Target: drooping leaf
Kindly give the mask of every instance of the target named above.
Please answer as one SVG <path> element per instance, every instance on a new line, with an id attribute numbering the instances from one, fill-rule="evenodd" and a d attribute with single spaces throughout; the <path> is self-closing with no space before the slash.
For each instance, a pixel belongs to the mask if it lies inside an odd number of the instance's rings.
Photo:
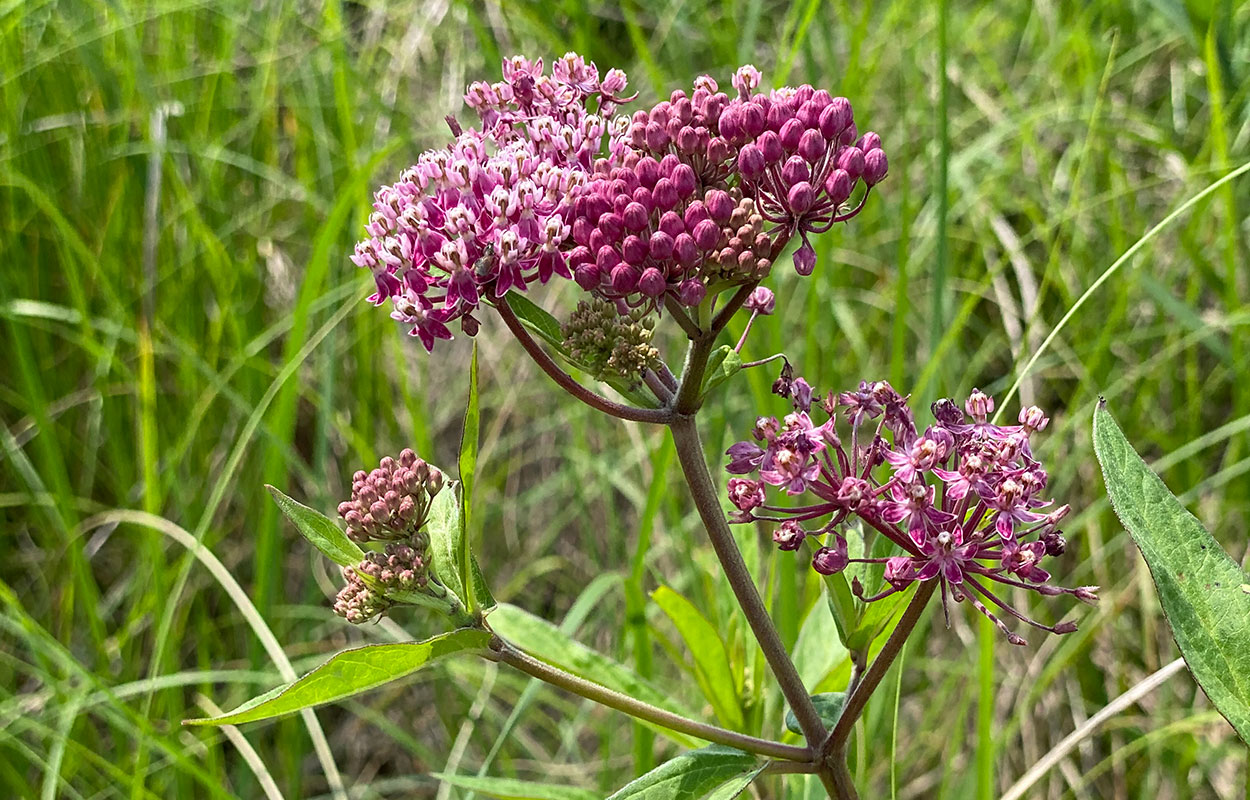
<path id="1" fill-rule="evenodd" d="M 364 553 L 358 545 L 349 539 L 343 531 L 328 517 L 292 499 L 273 486 L 267 484 L 266 487 L 285 516 L 293 522 L 301 534 L 323 554 L 340 566 L 357 565 L 364 557 Z"/>
<path id="2" fill-rule="evenodd" d="M 430 549 L 431 569 L 436 578 L 463 604 L 464 594 L 460 572 L 460 556 L 463 533 L 461 518 L 460 486 L 458 482 L 449 482 L 431 501 L 427 516 L 426 530 L 430 538 Z"/>
<path id="3" fill-rule="evenodd" d="M 709 355 L 702 388 L 702 395 L 706 396 L 718 386 L 729 380 L 742 369 L 743 364 L 740 354 L 728 345 L 723 345 Z"/>
<path id="4" fill-rule="evenodd" d="M 434 772 L 431 776 L 447 784 L 479 793 L 500 800 L 595 800 L 599 796 L 595 793 L 581 788 L 495 777 L 460 775 L 449 775 Z"/>
<path id="5" fill-rule="evenodd" d="M 759 765 L 755 756 L 723 745 L 713 745 L 681 754 L 631 782 L 610 796 L 607 800 L 688 800 L 702 797 L 725 783 L 754 773 Z"/>
<path id="6" fill-rule="evenodd" d="M 243 704 L 231 711 L 215 717 L 183 721 L 188 725 L 215 725 L 238 724 L 272 718 L 314 706 L 343 699 L 409 675 L 436 660 L 455 653 L 486 649 L 491 635 L 481 630 L 462 628 L 424 641 L 370 645 L 342 651 L 304 676 L 289 684 L 278 687 Z"/>
<path id="7" fill-rule="evenodd" d="M 732 730 L 744 730 L 745 721 L 741 705 L 739 686 L 731 669 L 729 657 L 723 641 L 716 629 L 687 599 L 668 587 L 662 586 L 652 593 L 652 598 L 673 623 L 693 657 L 697 682 L 721 723 Z"/>
<path id="8" fill-rule="evenodd" d="M 759 776 L 763 771 L 766 765 L 762 765 L 743 775 L 738 776 L 723 784 L 706 796 L 705 800 L 733 800 L 741 795 Z"/>
<path id="9" fill-rule="evenodd" d="M 524 296 L 516 292 L 511 292 L 506 296 L 506 301 L 518 318 L 526 328 L 554 347 L 561 354 L 565 353 L 563 342 L 564 338 L 561 326 L 557 319 Z"/>
<path id="10" fill-rule="evenodd" d="M 1094 415 L 1094 444 L 1113 508 L 1139 548 L 1149 568 L 1175 640 L 1191 672 L 1218 711 L 1225 716 L 1244 741 L 1250 742 L 1250 578 L 1190 512 L 1172 495 L 1162 481 L 1136 453 L 1100 399 Z"/>
<path id="11" fill-rule="evenodd" d="M 832 692 L 813 695 L 811 698 L 819 716 L 827 728 L 832 728 L 836 723 L 846 702 L 846 692 Z M 785 720 L 786 729 L 802 736 L 803 732 L 792 710 L 787 709 Z"/>
<path id="12" fill-rule="evenodd" d="M 474 583 L 473 565 L 470 541 L 470 518 L 475 475 L 478 455 L 480 417 L 478 387 L 478 347 L 475 339 L 472 354 L 469 375 L 469 390 L 462 430 L 459 461 L 461 492 L 460 534 L 457 552 L 457 568 L 462 586 L 472 587 Z M 468 589 L 463 595 L 467 610 L 472 612 L 477 604 L 477 591 Z"/>
<path id="13" fill-rule="evenodd" d="M 504 603 L 498 605 L 490 617 L 490 627 L 503 637 L 518 644 L 531 655 L 576 675 L 655 706 L 689 717 L 696 716 L 672 700 L 671 694 L 661 691 L 622 664 L 581 644 L 552 624 L 513 605 Z M 658 732 L 687 747 L 696 745 L 698 740 L 656 725 L 648 725 Z"/>

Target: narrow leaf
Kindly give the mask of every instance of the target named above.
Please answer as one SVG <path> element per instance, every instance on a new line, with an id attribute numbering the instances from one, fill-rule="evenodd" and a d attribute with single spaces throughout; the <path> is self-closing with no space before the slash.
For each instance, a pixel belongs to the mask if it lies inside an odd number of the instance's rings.
<path id="1" fill-rule="evenodd" d="M 1101 399 L 1094 413 L 1094 444 L 1113 508 L 1136 543 L 1148 565 L 1175 640 L 1199 685 L 1244 741 L 1250 742 L 1250 591 L 1245 588 L 1250 579 L 1192 514 L 1177 500 L 1128 443 Z"/>
<path id="2" fill-rule="evenodd" d="M 607 800 L 687 800 L 702 797 L 726 782 L 752 774 L 759 765 L 755 757 L 742 751 L 719 745 L 714 745 L 681 754 L 633 781 L 610 796 Z"/>
<path id="3" fill-rule="evenodd" d="M 554 347 L 561 354 L 565 353 L 563 332 L 560 324 L 556 318 L 535 304 L 526 297 L 516 292 L 511 292 L 506 296 L 506 301 L 518 318 L 526 328 Z"/>
<path id="4" fill-rule="evenodd" d="M 464 591 L 460 576 L 459 556 L 463 534 L 461 523 L 461 503 L 458 496 L 460 488 L 458 482 L 450 482 L 432 499 L 428 513 L 426 529 L 430 538 L 431 569 L 440 582 L 459 600 L 463 600 Z"/>
<path id="5" fill-rule="evenodd" d="M 265 486 L 285 516 L 292 521 L 303 536 L 328 558 L 341 566 L 357 565 L 364 557 L 364 553 L 358 545 L 349 539 L 343 531 L 328 517 L 292 499 L 271 485 Z"/>
<path id="6" fill-rule="evenodd" d="M 431 776 L 446 784 L 476 792 L 501 800 L 596 800 L 598 794 L 579 788 L 495 777 L 460 775 L 451 775 L 434 772 Z"/>
<path id="7" fill-rule="evenodd" d="M 477 607 L 484 612 L 489 612 L 496 607 L 497 603 L 481 570 L 475 557 L 471 557 L 471 588 Z"/>
<path id="8" fill-rule="evenodd" d="M 821 719 L 827 728 L 831 728 L 836 724 L 846 700 L 846 692 L 833 692 L 813 695 L 811 699 Z M 787 709 L 785 717 L 785 726 L 791 732 L 802 736 L 803 732 L 796 717 L 791 709 Z"/>
<path id="9" fill-rule="evenodd" d="M 743 363 L 740 354 L 728 345 L 723 345 L 709 355 L 701 393 L 706 396 L 718 386 L 730 379 L 742 369 Z"/>
<path id="10" fill-rule="evenodd" d="M 693 657 L 697 682 L 721 723 L 734 730 L 744 730 L 745 723 L 738 691 L 724 642 L 715 628 L 687 599 L 668 587 L 662 585 L 652 594 L 652 598 L 674 624 Z"/>
<path id="11" fill-rule="evenodd" d="M 839 639 L 835 622 L 829 606 L 822 602 L 816 602 L 809 612 L 800 629 L 793 653 L 793 661 L 805 686 L 811 691 L 848 657 L 848 652 Z"/>
<path id="12" fill-rule="evenodd" d="M 736 777 L 725 783 L 706 796 L 705 800 L 733 800 L 741 795 L 760 775 L 766 769 L 764 764 L 744 775 Z"/>
<path id="13" fill-rule="evenodd" d="M 342 651 L 325 663 L 292 683 L 274 689 L 245 703 L 228 713 L 210 718 L 185 720 L 186 725 L 215 725 L 238 724 L 276 717 L 314 706 L 343 699 L 409 675 L 437 659 L 459 652 L 486 649 L 491 635 L 481 630 L 464 628 L 434 637 L 423 642 L 371 645 Z"/>
<path id="14" fill-rule="evenodd" d="M 474 576 L 469 534 L 472 499 L 479 446 L 479 433 L 480 419 L 478 385 L 478 347 L 475 339 L 472 354 L 469 375 L 469 390 L 462 430 L 459 463 L 461 490 L 460 538 L 457 556 L 457 570 L 462 586 L 472 586 Z M 463 593 L 467 611 L 473 611 L 477 604 L 476 592 L 470 590 Z"/>
<path id="15" fill-rule="evenodd" d="M 671 693 L 661 691 L 622 664 L 581 644 L 552 624 L 515 606 L 505 603 L 497 606 L 490 618 L 490 627 L 503 637 L 519 644 L 531 655 L 576 675 L 655 706 L 689 717 L 695 716 L 671 699 Z M 694 746 L 697 740 L 654 724 L 654 730 L 685 746 Z"/>

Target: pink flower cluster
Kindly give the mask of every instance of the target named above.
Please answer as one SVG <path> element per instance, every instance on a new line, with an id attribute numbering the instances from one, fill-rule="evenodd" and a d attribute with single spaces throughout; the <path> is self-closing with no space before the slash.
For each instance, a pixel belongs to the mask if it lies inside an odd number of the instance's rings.
<path id="1" fill-rule="evenodd" d="M 905 589 L 913 582 L 939 580 L 945 608 L 948 596 L 967 601 L 996 624 L 1014 644 L 1024 644 L 981 600 L 1026 623 L 1057 634 L 1076 630 L 1073 622 L 1048 626 L 1027 617 L 991 590 L 991 582 L 1050 595 L 1070 594 L 1085 602 L 1096 602 L 1096 587 L 1063 588 L 1049 584 L 1050 574 L 1041 564 L 1044 558 L 1064 553 L 1065 541 L 1057 526 L 1070 510 L 1043 498 L 1048 473 L 1032 454 L 1029 437 L 1049 422 L 1040 408 L 1022 409 L 1017 426 L 997 426 L 987 420 L 994 407 L 992 398 L 974 390 L 962 411 L 949 399 L 933 404 L 934 424 L 919 432 L 906 399 L 885 382 L 861 383 L 857 390 L 828 395 L 818 406 L 829 418 L 820 426 L 812 422 L 812 389 L 801 377 L 783 387 L 795 410 L 781 421 L 760 417 L 750 440 L 729 447 L 728 472 L 757 478 L 731 478 L 728 488 L 736 522 L 761 520 L 779 523 L 773 539 L 782 550 L 796 550 L 807 540 L 824 542 L 814 551 L 812 567 L 823 574 L 836 574 L 854 562 L 883 564 L 886 589 L 867 598 L 856 580 L 852 589 L 865 601 L 875 601 Z M 851 558 L 842 529 L 853 517 L 889 540 L 902 555 L 878 558 Z M 796 507 L 768 502 L 769 486 L 782 488 L 788 496 L 811 495 L 814 502 Z M 838 433 L 838 410 L 849 429 L 849 442 Z"/>
<path id="2" fill-rule="evenodd" d="M 804 240 L 793 261 L 801 275 L 811 274 L 816 256 L 806 236 L 857 215 L 871 187 L 884 178 L 888 165 L 876 134 L 858 136 L 849 101 L 805 85 L 756 94 L 761 75 L 751 66 L 740 68 L 732 80 L 739 96 L 731 100 L 709 75 L 698 78 L 690 94 L 679 90 L 649 109 L 608 120 L 625 97 L 626 75 L 615 68 L 602 77 L 595 65 L 569 52 L 545 74 L 543 62 L 516 57 L 503 61 L 501 82 L 474 82 L 464 100 L 480 116 L 480 127 L 459 131 L 448 148 L 428 151 L 393 184 L 379 189 L 366 230 L 351 259 L 374 274 L 374 304 L 390 301 L 393 316 L 430 350 L 437 339 L 451 339 L 449 324 L 458 319 L 467 335 L 477 333 L 481 305 L 559 274 L 625 311 L 662 309 L 669 301 L 694 307 L 710 294 L 765 278 L 788 241 L 798 233 Z M 860 181 L 865 187 L 857 203 L 850 202 Z"/>
<path id="3" fill-rule="evenodd" d="M 369 299 L 376 304 L 391 300 L 395 317 L 430 350 L 435 340 L 452 338 L 448 323 L 459 318 L 466 333 L 474 335 L 480 322 L 474 315 L 480 304 L 554 275 L 571 277 L 563 247 L 569 235 L 572 204 L 586 186 L 606 132 L 605 115 L 620 101 L 626 76 L 614 69 L 601 82 L 597 68 L 572 53 L 557 61 L 550 76 L 543 75 L 543 62 L 516 57 L 503 62 L 503 82 L 472 84 L 466 94 L 466 103 L 480 114 L 483 128 L 463 131 L 448 148 L 426 152 L 393 185 L 380 188 L 366 229 L 369 237 L 357 245 L 352 262 L 373 272 L 378 291 Z"/>

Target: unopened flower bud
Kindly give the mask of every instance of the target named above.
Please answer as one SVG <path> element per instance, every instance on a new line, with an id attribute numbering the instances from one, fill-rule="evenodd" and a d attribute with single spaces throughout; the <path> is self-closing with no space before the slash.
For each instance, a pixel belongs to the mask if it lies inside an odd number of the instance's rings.
<path id="1" fill-rule="evenodd" d="M 747 310 L 762 315 L 771 315 L 775 309 L 775 296 L 773 291 L 763 286 L 757 286 L 748 297 L 743 306 Z"/>
<path id="2" fill-rule="evenodd" d="M 849 563 L 849 557 L 845 550 L 833 547 L 821 547 L 814 555 L 812 561 L 812 567 L 818 572 L 825 575 L 832 575 L 842 572 Z"/>
<path id="3" fill-rule="evenodd" d="M 795 270 L 800 276 L 808 276 L 812 274 L 817 260 L 815 251 L 805 239 L 803 243 L 800 247 L 794 254 L 793 259 Z"/>

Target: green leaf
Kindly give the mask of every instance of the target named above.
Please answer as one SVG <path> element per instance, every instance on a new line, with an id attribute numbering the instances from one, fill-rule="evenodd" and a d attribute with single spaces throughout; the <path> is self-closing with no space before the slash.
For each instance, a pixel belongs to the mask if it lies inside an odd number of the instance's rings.
<path id="1" fill-rule="evenodd" d="M 349 539 L 343 531 L 328 517 L 292 499 L 273 486 L 267 484 L 266 487 L 285 516 L 292 521 L 303 536 L 328 558 L 341 566 L 357 565 L 364 557 L 364 553 L 358 545 Z"/>
<path id="2" fill-rule="evenodd" d="M 793 652 L 793 662 L 805 686 L 811 691 L 836 667 L 847 658 L 848 652 L 839 639 L 834 618 L 827 604 L 818 601 L 811 608 L 800 629 Z"/>
<path id="3" fill-rule="evenodd" d="M 1139 548 L 1151 572 L 1176 643 L 1200 686 L 1245 742 L 1250 742 L 1250 591 L 1245 588 L 1250 579 L 1135 452 L 1100 399 L 1094 415 L 1094 444 L 1113 508 Z"/>
<path id="4" fill-rule="evenodd" d="M 813 695 L 811 699 L 821 719 L 828 728 L 832 728 L 836 723 L 846 702 L 846 692 L 832 692 Z M 790 732 L 801 735 L 803 734 L 802 728 L 792 710 L 788 709 L 785 716 L 785 725 Z"/>
<path id="5" fill-rule="evenodd" d="M 562 328 L 558 320 L 550 314 L 535 304 L 523 295 L 516 292 L 510 292 L 505 299 L 518 318 L 526 328 L 554 347 L 560 354 L 565 354 L 564 339 Z"/>
<path id="6" fill-rule="evenodd" d="M 463 602 L 464 594 L 463 583 L 460 577 L 460 555 L 463 532 L 461 521 L 461 502 L 459 498 L 459 483 L 450 481 L 441 491 L 432 498 L 428 512 L 426 529 L 430 538 L 431 570 L 436 577 L 458 601 Z"/>
<path id="7" fill-rule="evenodd" d="M 481 570 L 475 557 L 471 556 L 471 588 L 478 608 L 485 613 L 489 612 L 496 607 L 497 603 Z"/>
<path id="8" fill-rule="evenodd" d="M 715 627 L 684 597 L 665 585 L 653 591 L 652 598 L 673 623 L 693 657 L 697 682 L 721 723 L 734 730 L 744 730 L 745 722 L 738 688 L 724 643 Z"/>
<path id="9" fill-rule="evenodd" d="M 894 617 L 899 614 L 914 590 L 914 584 L 904 590 L 879 600 L 866 604 L 856 628 L 849 636 L 847 646 L 854 650 L 866 650 L 872 643 L 886 628 Z"/>
<path id="10" fill-rule="evenodd" d="M 759 776 L 766 769 L 764 764 L 744 775 L 736 777 L 725 783 L 706 796 L 705 800 L 732 800 L 740 796 Z"/>
<path id="11" fill-rule="evenodd" d="M 610 796 L 607 800 L 686 800 L 701 797 L 727 782 L 754 773 L 759 765 L 755 757 L 747 753 L 721 745 L 714 745 L 681 754 L 633 781 Z"/>
<path id="12" fill-rule="evenodd" d="M 504 778 L 462 775 L 450 775 L 434 772 L 431 776 L 446 784 L 476 792 L 501 800 L 595 800 L 599 796 L 594 792 L 578 788 Z"/>
<path id="13" fill-rule="evenodd" d="M 440 658 L 459 652 L 486 649 L 490 639 L 490 634 L 482 630 L 463 628 L 417 643 L 412 642 L 371 645 L 342 651 L 306 675 L 289 684 L 278 687 L 243 704 L 232 711 L 212 718 L 185 720 L 185 725 L 215 725 L 238 724 L 281 716 L 314 706 L 343 699 L 404 677 Z"/>
<path id="14" fill-rule="evenodd" d="M 711 353 L 708 360 L 701 391 L 702 395 L 706 397 L 711 391 L 737 374 L 742 368 L 743 363 L 739 353 L 732 347 L 728 345 L 723 345 Z"/>
<path id="15" fill-rule="evenodd" d="M 529 654 L 574 674 L 650 704 L 692 718 L 692 713 L 674 702 L 670 693 L 661 691 L 622 664 L 581 644 L 552 624 L 515 606 L 505 603 L 497 606 L 490 618 L 491 628 L 504 638 L 519 644 Z M 643 723 L 671 739 L 687 747 L 694 746 L 697 740 L 657 725 Z"/>
<path id="16" fill-rule="evenodd" d="M 480 418 L 478 384 L 478 350 L 475 338 L 472 353 L 469 375 L 469 388 L 459 454 L 459 465 L 461 489 L 460 538 L 457 555 L 457 570 L 462 586 L 472 586 L 474 579 L 469 531 L 473 489 L 478 455 Z M 464 591 L 463 595 L 467 611 L 472 612 L 477 604 L 477 591 Z"/>

